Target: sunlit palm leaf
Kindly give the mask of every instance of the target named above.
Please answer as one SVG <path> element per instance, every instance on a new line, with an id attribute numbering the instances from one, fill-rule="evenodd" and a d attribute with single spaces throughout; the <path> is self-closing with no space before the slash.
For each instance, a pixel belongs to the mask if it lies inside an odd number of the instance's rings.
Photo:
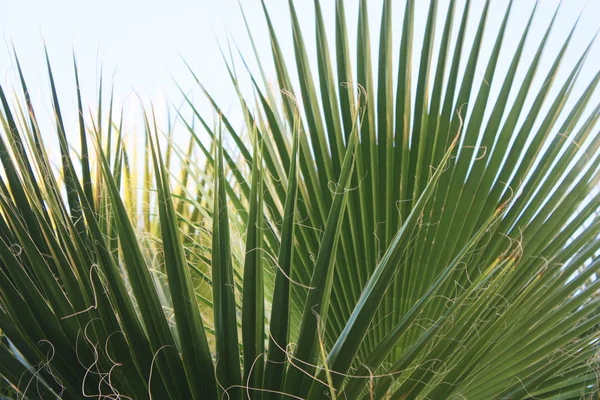
<path id="1" fill-rule="evenodd" d="M 600 110 L 596 95 L 600 72 L 578 89 L 594 38 L 565 70 L 564 65 L 576 27 L 567 33 L 547 66 L 542 63 L 559 10 L 541 36 L 530 59 L 524 55 L 532 39 L 533 22 L 544 4 L 535 3 L 524 27 L 510 25 L 516 2 L 508 2 L 496 33 L 487 27 L 492 2 L 483 2 L 481 14 L 475 16 L 472 1 L 429 2 L 426 20 L 417 19 L 417 2 L 383 0 L 379 33 L 371 34 L 368 1 L 359 1 L 356 40 L 350 38 L 344 0 L 336 0 L 334 21 L 327 21 L 319 0 L 315 0 L 316 63 L 312 66 L 302 19 L 292 0 L 288 1 L 294 59 L 287 59 L 266 2 L 261 2 L 267 24 L 276 84 L 271 84 L 266 60 L 258 59 L 259 75 L 249 69 L 243 50 L 238 61 L 222 53 L 242 114 L 242 122 L 228 116 L 193 74 L 215 114 L 211 121 L 182 89 L 185 107 L 174 109 L 188 137 L 180 148 L 171 119 L 163 137 L 153 118 L 145 120 L 145 150 L 129 147 L 122 134 L 123 115 L 114 110 L 111 92 L 106 110 L 100 83 L 97 116 L 85 115 L 81 92 L 76 87 L 78 140 L 66 130 L 48 56 L 47 61 L 60 155 L 60 173 L 53 168 L 20 65 L 16 62 L 23 98 L 12 98 L 0 87 L 0 163 L 0 377 L 0 396 L 36 399 L 123 398 L 183 399 L 242 398 L 321 398 L 466 399 L 515 398 L 569 399 L 596 394 L 600 312 L 599 254 Z M 508 62 L 503 60 L 508 30 L 522 30 Z M 254 94 L 243 92 L 237 65 L 245 66 Z M 492 43 L 488 58 L 483 56 L 484 37 Z M 335 38 L 328 38 L 327 22 L 335 23 Z M 392 9 L 401 6 L 403 18 L 395 22 Z M 254 56 L 260 53 L 247 23 Z M 414 35 L 423 32 L 423 41 L 416 47 Z"/>

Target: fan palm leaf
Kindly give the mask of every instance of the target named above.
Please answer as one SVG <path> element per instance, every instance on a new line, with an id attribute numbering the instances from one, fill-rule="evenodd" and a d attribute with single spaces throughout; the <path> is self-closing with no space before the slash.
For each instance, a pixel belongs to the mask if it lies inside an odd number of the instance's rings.
<path id="1" fill-rule="evenodd" d="M 576 26 L 564 34 L 558 52 L 544 65 L 551 35 L 557 28 L 558 9 L 537 42 L 531 36 L 541 4 L 536 2 L 509 57 L 504 53 L 515 2 L 508 1 L 497 30 L 490 29 L 491 2 L 486 0 L 476 16 L 472 2 L 429 0 L 426 20 L 418 20 L 415 0 L 402 2 L 403 19 L 395 22 L 392 9 L 400 3 L 384 0 L 378 34 L 371 33 L 370 2 L 359 0 L 355 41 L 350 38 L 344 0 L 336 0 L 334 21 L 327 21 L 319 0 L 314 0 L 316 59 L 311 57 L 301 16 L 289 0 L 292 58 L 288 59 L 268 7 L 262 0 L 276 82 L 271 83 L 268 60 L 261 59 L 249 25 L 245 22 L 259 72 L 255 74 L 246 61 L 251 54 L 223 52 L 224 63 L 239 101 L 242 120 L 227 115 L 198 77 L 192 74 L 217 117 L 206 116 L 182 89 L 185 106 L 174 111 L 189 137 L 181 147 L 171 124 L 163 132 L 152 112 L 144 113 L 144 150 L 124 138 L 120 115 L 100 85 L 97 117 L 86 115 L 77 86 L 79 144 L 67 130 L 47 53 L 47 63 L 60 157 L 60 171 L 55 170 L 15 52 L 21 92 L 13 98 L 0 86 L 0 163 L 0 396 L 33 399 L 213 399 L 330 398 L 451 399 L 567 399 L 598 394 L 600 225 L 598 221 L 600 168 L 599 106 L 596 94 L 600 73 L 582 81 L 595 38 L 564 68 Z M 252 94 L 241 89 L 243 78 L 252 83 Z M 327 22 L 335 23 L 335 38 L 328 37 Z M 491 36 L 489 56 L 481 51 Z M 414 40 L 421 25 L 423 42 Z"/>

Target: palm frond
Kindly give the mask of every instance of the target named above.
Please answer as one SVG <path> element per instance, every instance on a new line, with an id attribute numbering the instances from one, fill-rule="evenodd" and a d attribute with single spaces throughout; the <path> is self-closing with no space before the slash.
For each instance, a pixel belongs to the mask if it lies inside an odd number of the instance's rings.
<path id="1" fill-rule="evenodd" d="M 173 112 L 187 136 L 178 142 L 171 118 L 163 132 L 152 113 L 143 112 L 145 148 L 129 143 L 122 133 L 124 118 L 100 84 L 97 115 L 85 115 L 76 60 L 77 133 L 68 132 L 47 52 L 46 56 L 61 168 L 55 169 L 15 51 L 21 93 L 12 97 L 0 86 L 0 382 L 0 397 L 35 399 L 106 399 L 321 398 L 460 399 L 573 399 L 598 394 L 600 210 L 600 106 L 596 100 L 600 71 L 589 79 L 583 75 L 595 38 L 573 60 L 568 60 L 577 23 L 569 31 L 557 32 L 558 8 L 537 40 L 532 33 L 544 3 L 536 2 L 522 27 L 511 21 L 517 3 L 510 0 L 499 17 L 486 0 L 477 15 L 472 1 L 429 1 L 425 20 L 417 17 L 417 1 L 382 1 L 379 32 L 371 33 L 371 2 L 359 1 L 355 40 L 351 38 L 344 0 L 336 0 L 334 20 L 328 22 L 319 0 L 314 0 L 315 57 L 313 66 L 302 16 L 289 0 L 292 59 L 285 59 L 284 43 L 266 3 L 262 1 L 276 83 L 271 84 L 267 60 L 262 60 L 247 20 L 253 54 L 233 58 L 231 48 L 222 55 L 243 118 L 228 116 L 192 71 L 192 76 L 215 113 L 206 116 L 183 89 L 184 105 Z M 550 41 L 563 34 L 557 52 L 545 63 Z M 516 47 L 507 50 L 508 32 L 519 31 Z M 258 75 L 245 60 L 251 55 L 257 56 Z M 393 6 L 404 9 L 402 20 L 394 21 Z M 497 31 L 487 25 L 491 17 L 500 18 Z M 328 37 L 327 22 L 335 23 L 335 38 Z M 242 90 L 242 79 L 252 84 L 252 94 Z"/>

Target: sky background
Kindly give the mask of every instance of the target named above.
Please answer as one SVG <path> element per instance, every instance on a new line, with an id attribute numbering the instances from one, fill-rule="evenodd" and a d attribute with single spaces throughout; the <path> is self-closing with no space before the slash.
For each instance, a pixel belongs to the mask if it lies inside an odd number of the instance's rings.
<path id="1" fill-rule="evenodd" d="M 85 104 L 95 110 L 99 75 L 102 64 L 105 85 L 114 85 L 116 104 L 125 103 L 135 111 L 128 111 L 126 121 L 140 120 L 135 108 L 139 103 L 138 96 L 147 103 L 153 101 L 160 119 L 165 120 L 165 98 L 169 103 L 180 104 L 182 98 L 175 81 L 186 91 L 190 91 L 200 108 L 209 112 L 209 107 L 194 88 L 195 83 L 181 58 L 186 60 L 199 78 L 226 110 L 235 108 L 236 98 L 221 58 L 219 43 L 226 47 L 229 38 L 238 47 L 255 72 L 256 67 L 237 0 L 103 0 L 0 0 L 0 82 L 6 89 L 17 88 L 16 70 L 11 52 L 13 42 L 35 102 L 49 120 L 52 112 L 43 47 L 47 45 L 68 126 L 76 127 L 75 90 L 72 61 L 73 50 L 77 57 Z M 564 0 L 539 76 L 540 81 L 580 12 L 581 19 L 559 79 L 564 78 L 600 25 L 600 0 Z M 516 0 L 498 70 L 498 77 L 503 76 L 534 4 L 534 0 Z M 275 78 L 271 63 L 266 25 L 259 0 L 240 0 L 260 53 L 268 68 L 269 79 Z M 294 62 L 287 2 L 282 0 L 266 0 L 289 61 Z M 540 39 L 558 4 L 559 0 L 540 0 L 539 9 L 528 44 L 524 62 L 532 58 Z M 487 58 L 508 1 L 493 0 L 484 44 L 482 69 L 487 63 Z M 313 1 L 299 0 L 295 4 L 305 31 L 309 53 L 314 57 Z M 600 63 L 600 45 L 595 44 L 575 92 L 579 94 L 596 72 Z M 382 0 L 369 0 L 373 51 L 376 51 Z M 419 48 L 427 12 L 428 2 L 417 0 L 415 49 Z M 394 50 L 398 52 L 404 1 L 394 0 L 395 41 Z M 321 0 L 322 6 L 330 28 L 328 37 L 331 44 L 334 39 L 334 0 Z M 346 7 L 351 39 L 355 37 L 358 0 L 348 0 Z M 474 5 L 468 36 L 473 37 L 484 0 L 473 0 Z M 441 0 L 438 21 L 444 20 L 448 1 Z M 249 81 L 242 76 L 246 91 L 250 88 Z M 480 82 L 484 74 L 480 69 L 476 77 Z M 493 82 L 493 88 L 502 83 L 500 78 Z M 414 59 L 416 71 L 419 59 L 417 55 Z M 592 104 L 598 104 L 598 92 Z M 522 67 L 518 72 L 522 77 L 525 71 Z M 459 12 L 465 1 L 459 1 Z M 238 63 L 238 73 L 244 70 Z M 438 35 L 444 26 L 439 25 Z"/>

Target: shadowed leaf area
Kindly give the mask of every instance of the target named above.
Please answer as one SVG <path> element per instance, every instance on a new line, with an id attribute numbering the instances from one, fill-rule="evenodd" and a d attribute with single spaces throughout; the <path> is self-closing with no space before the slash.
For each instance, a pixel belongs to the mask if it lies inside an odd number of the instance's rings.
<path id="1" fill-rule="evenodd" d="M 290 44 L 273 26 L 267 5 L 262 4 L 269 35 L 267 43 L 255 43 L 248 27 L 249 55 L 223 48 L 223 61 L 240 106 L 228 117 L 197 77 L 198 87 L 213 108 L 208 113 L 182 91 L 185 100 L 166 129 L 159 125 L 153 107 L 143 108 L 141 127 L 133 134 L 124 132 L 122 114 L 101 82 L 94 113 L 81 100 L 78 69 L 74 62 L 78 119 L 64 120 L 47 56 L 54 126 L 39 122 L 16 53 L 14 59 L 20 87 L 0 90 L 0 398 L 12 399 L 417 399 L 573 399 L 597 397 L 600 308 L 599 146 L 597 88 L 600 73 L 585 83 L 580 75 L 593 41 L 563 67 L 575 27 L 554 27 L 555 18 L 545 26 L 531 24 L 539 12 L 536 4 L 522 26 L 510 25 L 512 0 L 500 15 L 491 15 L 489 0 L 475 11 L 471 1 L 427 2 L 426 19 L 416 18 L 416 0 L 383 0 L 378 32 L 369 29 L 369 1 L 359 0 L 357 23 L 350 28 L 343 0 L 336 0 L 331 20 L 325 20 L 319 0 L 314 0 L 314 27 L 305 27 L 290 0 Z M 272 59 L 259 59 L 257 49 L 262 45 L 272 50 Z M 516 46 L 505 48 L 508 30 L 517 35 Z M 550 33 L 559 51 L 546 54 Z M 493 29 L 485 25 L 491 17 L 501 22 Z"/>

